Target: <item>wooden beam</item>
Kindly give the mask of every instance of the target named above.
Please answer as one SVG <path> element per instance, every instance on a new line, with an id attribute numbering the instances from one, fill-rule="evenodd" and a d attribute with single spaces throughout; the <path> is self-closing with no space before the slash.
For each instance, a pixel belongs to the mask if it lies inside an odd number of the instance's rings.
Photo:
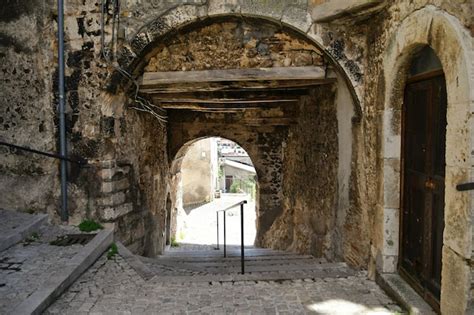
<path id="1" fill-rule="evenodd" d="M 220 110 L 218 111 L 241 110 L 256 109 L 275 108 L 279 107 L 286 108 L 290 106 L 299 104 L 297 100 L 269 100 L 267 101 L 258 101 L 250 102 L 252 101 L 242 102 L 229 102 L 225 103 L 221 102 L 186 102 L 182 101 L 172 102 L 174 101 L 166 102 L 161 102 L 158 106 L 164 109 L 187 110 L 206 110 L 213 111 Z"/>
<path id="2" fill-rule="evenodd" d="M 159 106 L 164 108 L 170 104 L 176 104 L 179 108 L 179 104 L 201 104 L 205 105 L 220 104 L 231 104 L 244 105 L 248 104 L 252 105 L 259 104 L 265 104 L 270 103 L 280 105 L 287 103 L 298 103 L 299 99 L 295 98 L 281 99 L 255 99 L 251 100 L 243 99 L 211 99 L 207 100 L 195 99 L 157 99 L 153 98 L 153 103 Z"/>
<path id="3" fill-rule="evenodd" d="M 239 69 L 215 70 L 189 71 L 152 72 L 144 72 L 141 84 L 145 85 L 162 84 L 190 83 L 217 82 L 260 81 L 289 80 L 304 80 L 325 79 L 325 70 L 323 67 L 311 66 L 305 67 L 285 67 L 263 68 Z"/>
<path id="4" fill-rule="evenodd" d="M 307 88 L 319 85 L 332 83 L 336 82 L 336 79 L 328 78 L 330 79 L 312 80 L 297 80 L 275 81 L 270 81 L 264 82 L 260 81 L 236 82 L 212 83 L 202 83 L 182 84 L 184 83 L 153 85 L 140 85 L 140 92 L 145 94 L 164 93 L 176 93 L 200 91 L 201 92 L 224 91 L 241 91 L 239 90 L 255 91 L 271 89 L 292 88 Z"/>
<path id="5" fill-rule="evenodd" d="M 335 82 L 335 78 L 327 78 L 325 69 L 322 67 L 311 66 L 309 67 L 286 67 L 264 68 L 242 69 L 216 70 L 190 71 L 156 72 L 146 72 L 139 81 L 140 83 L 140 92 L 145 93 L 183 92 L 198 91 L 228 91 L 244 89 L 262 89 L 292 87 L 304 87 Z"/>
<path id="6" fill-rule="evenodd" d="M 225 90 L 221 91 L 192 91 L 176 93 L 167 91 L 150 94 L 151 97 L 156 100 L 175 99 L 194 99 L 198 100 L 221 99 L 240 99 L 244 100 L 263 99 L 278 99 L 285 98 L 296 99 L 309 93 L 309 89 L 304 87 L 302 88 L 291 88 L 271 89 L 257 90 L 253 89 L 249 90 L 245 89 L 228 91 Z"/>

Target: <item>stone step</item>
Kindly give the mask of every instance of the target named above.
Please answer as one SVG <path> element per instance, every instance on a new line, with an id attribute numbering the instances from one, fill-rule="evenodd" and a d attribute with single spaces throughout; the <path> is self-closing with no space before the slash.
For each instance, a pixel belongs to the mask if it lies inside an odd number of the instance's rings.
<path id="1" fill-rule="evenodd" d="M 337 268 L 348 267 L 344 264 L 297 264 L 292 263 L 282 264 L 272 264 L 268 262 L 264 264 L 244 264 L 246 272 L 253 273 L 260 272 L 283 271 L 283 272 L 290 271 L 304 271 L 319 270 L 322 268 Z M 212 274 L 216 274 L 235 273 L 240 272 L 241 268 L 240 264 L 225 265 L 215 266 L 204 265 L 188 264 L 174 264 L 170 262 L 167 264 L 170 268 L 174 266 L 179 268 L 184 269 Z"/>
<path id="2" fill-rule="evenodd" d="M 309 259 L 304 258 L 300 259 L 295 258 L 293 259 L 279 259 L 275 260 L 269 259 L 245 259 L 245 264 L 249 266 L 272 265 L 316 265 L 321 264 L 326 262 L 319 260 L 313 258 Z M 209 267 L 232 266 L 240 266 L 240 259 L 226 260 L 193 261 L 191 260 L 186 261 L 164 260 L 159 259 L 153 261 L 159 264 L 182 265 L 191 265 L 201 267 Z"/>
<path id="3" fill-rule="evenodd" d="M 154 278 L 159 282 L 170 283 L 206 282 L 226 282 L 249 281 L 274 281 L 297 280 L 308 279 L 306 280 L 326 278 L 343 278 L 357 275 L 356 271 L 349 268 L 338 266 L 325 266 L 319 269 L 300 271 L 278 271 L 253 273 L 249 271 L 244 274 L 236 273 L 216 274 L 185 276 L 162 276 L 158 275 Z"/>
<path id="4" fill-rule="evenodd" d="M 223 256 L 223 251 L 219 250 L 207 250 L 199 251 L 168 251 L 163 255 L 166 257 L 219 257 Z M 299 254 L 289 252 L 279 251 L 275 251 L 267 249 L 262 249 L 258 248 L 258 249 L 249 248 L 245 250 L 245 257 L 258 256 L 294 256 Z M 227 249 L 227 257 L 240 257 L 241 253 L 240 250 L 231 250 Z"/>
<path id="5" fill-rule="evenodd" d="M 178 256 L 174 257 L 166 256 L 160 256 L 152 259 L 159 261 L 189 262 L 197 263 L 214 262 L 225 262 L 240 261 L 240 256 L 224 257 L 221 254 L 220 256 L 210 257 L 182 257 Z M 265 256 L 261 255 L 247 256 L 246 254 L 245 259 L 247 261 L 253 261 L 276 260 L 274 261 L 283 260 L 312 260 L 315 262 L 327 262 L 322 258 L 315 258 L 309 255 L 271 255 Z M 146 257 L 143 258 L 147 259 Z"/>

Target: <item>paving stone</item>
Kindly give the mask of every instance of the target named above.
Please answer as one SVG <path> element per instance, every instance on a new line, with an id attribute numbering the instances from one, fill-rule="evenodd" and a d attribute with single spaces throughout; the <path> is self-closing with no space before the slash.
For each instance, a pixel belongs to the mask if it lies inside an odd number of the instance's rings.
<path id="1" fill-rule="evenodd" d="M 79 314 L 86 309 L 91 314 L 228 314 L 305 314 L 317 312 L 328 314 L 387 314 L 402 313 L 401 308 L 387 296 L 383 292 L 373 281 L 368 280 L 365 272 L 355 272 L 346 267 L 337 267 L 351 275 L 343 277 L 310 278 L 304 271 L 301 278 L 281 281 L 235 281 L 223 282 L 214 280 L 205 282 L 197 282 L 192 279 L 198 277 L 209 277 L 209 274 L 203 276 L 191 271 L 169 268 L 155 268 L 156 276 L 146 282 L 119 254 L 109 261 L 104 255 L 45 312 L 45 314 Z M 160 281 L 161 271 L 165 274 L 187 272 L 181 279 L 188 279 L 178 282 L 168 282 Z M 145 260 L 153 268 L 151 260 Z M 326 310 L 334 305 L 330 312 Z"/>
<path id="2" fill-rule="evenodd" d="M 56 272 L 60 270 L 79 250 L 83 248 L 83 245 L 59 246 L 53 246 L 48 243 L 58 237 L 75 231 L 74 227 L 64 227 L 48 225 L 44 225 L 39 229 L 38 238 L 32 238 L 19 243 L 0 253 L 0 283 L 4 284 L 0 289 L 0 295 L 2 298 L 0 301 L 0 314 L 8 314 L 18 305 L 28 297 Z M 3 221 L 4 212 L 0 213 L 2 220 Z M 10 220 L 7 216 L 5 220 Z M 7 226 L 3 223 L 3 227 Z"/>

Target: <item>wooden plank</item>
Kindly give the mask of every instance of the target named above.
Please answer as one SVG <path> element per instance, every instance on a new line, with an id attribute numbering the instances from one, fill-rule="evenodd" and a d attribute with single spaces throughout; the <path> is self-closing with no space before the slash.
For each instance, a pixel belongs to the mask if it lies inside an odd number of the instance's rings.
<path id="1" fill-rule="evenodd" d="M 252 104 L 275 103 L 297 103 L 299 98 L 292 98 L 282 99 L 284 98 L 276 99 L 207 99 L 209 100 L 201 99 L 161 99 L 153 98 L 154 104 L 161 104 L 165 106 L 170 103 L 173 104 L 233 104 Z"/>
<path id="2" fill-rule="evenodd" d="M 230 110 L 243 110 L 256 109 L 275 108 L 284 106 L 285 107 L 298 104 L 298 101 L 294 100 L 267 100 L 269 101 L 250 102 L 252 101 L 231 102 L 219 103 L 213 102 L 209 103 L 203 102 L 183 102 L 179 101 L 173 102 L 160 102 L 162 103 L 153 102 L 158 106 L 164 109 L 189 110 L 216 111 L 222 111 L 227 112 Z"/>
<path id="3" fill-rule="evenodd" d="M 140 92 L 145 94 L 162 93 L 176 93 L 197 92 L 195 91 L 203 92 L 226 91 L 259 91 L 271 89 L 307 88 L 323 84 L 328 84 L 336 82 L 336 79 L 330 78 L 325 79 L 303 80 L 290 80 L 258 81 L 223 82 L 203 82 L 205 83 L 197 82 L 184 83 L 166 84 L 154 84 L 148 83 L 140 85 Z"/>
<path id="4" fill-rule="evenodd" d="M 255 126 L 265 128 L 263 127 L 276 126 L 286 126 L 296 124 L 297 120 L 295 116 L 289 117 L 286 115 L 283 117 L 267 117 L 251 118 L 241 117 L 241 115 L 236 115 L 236 117 L 225 117 L 213 119 L 212 124 L 239 124 L 245 126 L 249 126 L 253 127 Z M 192 117 L 180 117 L 180 115 L 174 114 L 170 115 L 172 111 L 179 112 L 179 110 L 170 110 L 168 113 L 168 120 L 170 123 L 174 123 L 191 124 L 197 128 L 200 124 L 204 127 L 209 127 L 209 121 L 199 121 L 199 119 L 192 120 Z M 188 111 L 187 113 L 194 113 L 199 116 L 200 111 Z M 213 112 L 209 111 L 203 110 L 200 112 Z M 242 113 L 242 109 L 238 111 L 232 111 Z M 223 113 L 227 113 L 230 111 L 220 111 Z"/>
<path id="5" fill-rule="evenodd" d="M 174 84 L 181 83 L 226 82 L 249 81 L 264 81 L 297 80 L 324 80 L 326 77 L 326 72 L 324 67 L 312 66 L 304 67 L 284 67 L 262 68 L 240 69 L 213 70 L 191 71 L 152 72 L 145 72 L 141 80 L 140 84 L 144 86 L 158 84 Z"/>
<path id="6" fill-rule="evenodd" d="M 244 89 L 225 91 L 227 90 L 219 91 L 192 91 L 176 93 L 165 91 L 161 93 L 153 93 L 152 96 L 155 99 L 195 99 L 199 100 L 216 99 L 289 99 L 287 98 L 296 99 L 309 93 L 309 89 L 305 87 L 290 87 L 286 88 L 277 88 L 260 90 L 250 89 Z"/>

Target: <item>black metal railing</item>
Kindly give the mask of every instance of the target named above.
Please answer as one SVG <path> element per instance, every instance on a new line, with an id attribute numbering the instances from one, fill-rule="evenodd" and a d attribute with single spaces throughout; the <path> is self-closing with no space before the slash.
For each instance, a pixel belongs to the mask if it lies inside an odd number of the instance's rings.
<path id="1" fill-rule="evenodd" d="M 227 258 L 226 243 L 226 212 L 240 205 L 241 237 L 241 273 L 244 274 L 245 272 L 245 263 L 244 240 L 244 204 L 248 204 L 246 200 L 243 200 L 224 209 L 218 210 L 216 211 L 217 227 L 217 245 L 216 249 L 219 250 L 219 212 L 223 212 L 223 246 L 224 257 Z"/>
<path id="2" fill-rule="evenodd" d="M 5 146 L 19 150 L 48 157 L 66 161 L 84 166 L 88 164 L 87 160 L 83 159 L 73 159 L 66 157 L 62 156 L 58 154 L 47 152 L 42 151 L 26 147 L 13 144 L 5 142 L 6 141 L 0 141 L 0 145 Z"/>
<path id="3" fill-rule="evenodd" d="M 457 190 L 459 191 L 463 191 L 474 190 L 474 182 L 470 182 L 468 183 L 458 184 L 456 187 Z"/>

